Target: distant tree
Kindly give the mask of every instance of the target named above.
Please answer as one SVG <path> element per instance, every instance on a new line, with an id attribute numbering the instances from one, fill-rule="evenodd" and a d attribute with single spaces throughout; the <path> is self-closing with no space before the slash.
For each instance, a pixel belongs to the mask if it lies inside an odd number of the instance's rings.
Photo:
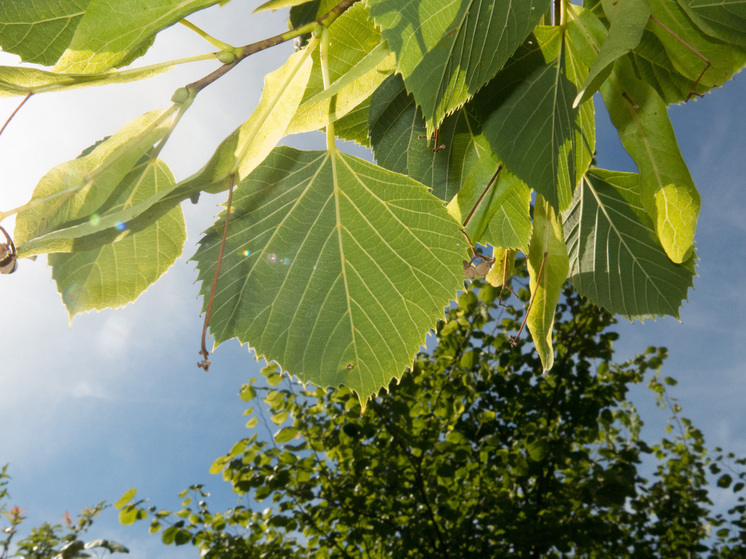
<path id="1" fill-rule="evenodd" d="M 707 475 L 717 474 L 717 486 L 741 493 L 746 477 L 743 470 L 725 470 L 746 464 L 717 450 L 712 458 L 706 451 L 703 434 L 682 416 L 664 388 L 676 381 L 659 375 L 667 350 L 650 348 L 627 363 L 613 361 L 614 318 L 567 289 L 557 311 L 555 327 L 556 365 L 547 375 L 533 346 L 522 336 L 512 348 L 509 336 L 517 331 L 522 310 L 499 305 L 493 286 L 480 284 L 464 293 L 437 328 L 437 347 L 418 356 L 413 369 L 370 404 L 362 417 L 359 400 L 349 389 L 307 391 L 283 378 L 273 366 L 262 370 L 270 386 L 244 385 L 241 396 L 248 401 L 261 398 L 247 426 L 254 432 L 213 464 L 212 473 L 221 473 L 241 497 L 238 506 L 220 513 L 210 511 L 201 485 L 184 492 L 184 509 L 174 514 L 134 501 L 134 489 L 118 503 L 123 523 L 151 518 L 151 531 L 162 531 L 163 542 L 199 546 L 204 558 L 285 557 L 435 557 L 439 558 L 532 557 L 743 557 L 746 552 L 746 506 L 742 495 L 726 517 L 712 512 Z M 652 445 L 640 438 L 642 421 L 627 395 L 629 387 L 647 379 L 661 407 L 670 406 L 672 415 L 667 437 Z M 280 428 L 268 441 L 257 430 L 257 425 Z M 270 503 L 262 513 L 254 511 L 254 501 Z M 654 471 L 649 477 L 640 472 L 642 464 Z M 529 291 L 523 287 L 518 295 L 527 300 Z"/>
<path id="2" fill-rule="evenodd" d="M 94 549 L 98 558 L 107 553 L 128 553 L 128 549 L 119 543 L 107 540 L 97 539 L 86 542 L 80 538 L 89 529 L 106 504 L 100 503 L 93 507 L 84 509 L 77 517 L 72 517 L 66 511 L 61 524 L 53 524 L 46 522 L 37 527 L 31 528 L 26 536 L 16 542 L 14 540 L 26 518 L 26 510 L 16 506 L 7 507 L 10 496 L 7 487 L 9 480 L 8 467 L 6 464 L 0 471 L 0 515 L 4 518 L 5 526 L 0 524 L 0 559 L 15 557 L 30 559 L 79 559 L 91 557 L 90 551 Z"/>

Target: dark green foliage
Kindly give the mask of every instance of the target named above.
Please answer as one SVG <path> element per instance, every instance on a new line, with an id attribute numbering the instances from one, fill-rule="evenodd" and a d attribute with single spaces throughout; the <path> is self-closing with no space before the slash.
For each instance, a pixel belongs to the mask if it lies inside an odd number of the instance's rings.
<path id="1" fill-rule="evenodd" d="M 613 362 L 614 318 L 567 290 L 558 308 L 555 330 L 556 363 L 550 374 L 542 376 L 540 359 L 525 336 L 512 348 L 507 337 L 518 330 L 523 309 L 497 305 L 495 288 L 481 284 L 465 292 L 438 327 L 438 346 L 429 354 L 420 354 L 410 372 L 371 403 L 362 417 L 358 400 L 348 389 L 307 391 L 281 378 L 274 366 L 263 369 L 268 386 L 246 385 L 241 393 L 245 400 L 262 397 L 271 417 L 256 411 L 249 425 L 278 426 L 274 440 L 263 440 L 258 432 L 241 441 L 213 465 L 242 497 L 240 506 L 220 514 L 210 512 L 201 486 L 191 488 L 199 504 L 188 498 L 175 516 L 151 506 L 152 532 L 171 524 L 163 533 L 164 543 L 192 543 L 202 549 L 203 557 L 633 557 L 742 556 L 746 551 L 743 496 L 727 518 L 711 515 L 707 471 L 740 466 L 717 479 L 717 486 L 740 492 L 744 486 L 743 463 L 717 450 L 713 463 L 707 456 L 702 434 L 683 417 L 664 389 L 674 380 L 658 376 L 667 351 L 653 348 L 625 363 Z M 672 407 L 672 435 L 651 446 L 640 438 L 641 419 L 627 398 L 628 388 L 650 376 L 649 382 L 662 407 Z M 658 464 L 650 480 L 641 475 L 641 462 Z M 250 509 L 253 500 L 266 502 L 264 513 Z M 710 525 L 718 538 L 708 539 Z"/>

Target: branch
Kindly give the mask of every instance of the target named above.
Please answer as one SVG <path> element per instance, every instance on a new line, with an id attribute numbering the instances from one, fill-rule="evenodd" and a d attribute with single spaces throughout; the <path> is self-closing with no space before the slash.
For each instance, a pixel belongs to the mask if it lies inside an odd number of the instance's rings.
<path id="1" fill-rule="evenodd" d="M 415 483 L 418 490 L 421 495 L 423 503 L 427 511 L 430 520 L 435 528 L 438 540 L 438 546 L 431 540 L 433 547 L 437 549 L 438 547 L 442 550 L 444 557 L 448 558 L 449 556 L 447 545 L 428 498 L 421 467 L 421 462 L 416 460 L 411 453 L 409 448 L 401 439 L 386 420 L 379 405 L 375 401 L 371 401 L 371 407 L 376 407 L 379 415 L 383 421 L 384 426 L 387 431 L 402 450 L 412 466 L 415 476 Z"/>
<path id="2" fill-rule="evenodd" d="M 0 136 L 2 134 L 11 121 L 23 106 L 33 94 L 33 92 L 29 92 L 20 103 L 8 118 L 0 129 Z"/>
<path id="3" fill-rule="evenodd" d="M 248 56 L 311 32 L 319 26 L 327 27 L 358 0 L 343 0 L 324 15 L 310 23 L 295 28 L 289 31 L 243 46 L 232 63 L 225 64 L 206 76 L 186 86 L 189 91 L 197 93 L 230 71 Z"/>

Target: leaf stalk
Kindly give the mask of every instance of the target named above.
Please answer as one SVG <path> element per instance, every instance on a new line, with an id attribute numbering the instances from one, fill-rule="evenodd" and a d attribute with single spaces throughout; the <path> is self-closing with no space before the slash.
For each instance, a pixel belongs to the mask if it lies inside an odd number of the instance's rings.
<path id="1" fill-rule="evenodd" d="M 200 355 L 205 359 L 197 364 L 199 368 L 201 368 L 208 373 L 211 362 L 208 358 L 210 354 L 206 347 L 206 343 L 207 331 L 209 326 L 214 299 L 222 262 L 232 206 L 232 198 L 234 186 L 235 175 L 230 175 L 230 186 L 223 232 L 212 286 L 204 321 L 202 334 Z"/>

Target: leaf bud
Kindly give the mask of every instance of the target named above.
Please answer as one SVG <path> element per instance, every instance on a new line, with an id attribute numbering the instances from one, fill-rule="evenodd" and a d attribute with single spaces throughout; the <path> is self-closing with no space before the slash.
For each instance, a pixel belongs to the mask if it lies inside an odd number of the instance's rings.
<path id="1" fill-rule="evenodd" d="M 181 104 L 185 102 L 189 99 L 190 95 L 189 90 L 185 87 L 181 87 L 176 90 L 172 96 L 171 101 L 177 104 Z"/>
<path id="2" fill-rule="evenodd" d="M 235 52 L 230 51 L 222 51 L 218 53 L 217 52 L 216 56 L 219 61 L 224 64 L 230 64 L 234 62 L 236 58 Z"/>

